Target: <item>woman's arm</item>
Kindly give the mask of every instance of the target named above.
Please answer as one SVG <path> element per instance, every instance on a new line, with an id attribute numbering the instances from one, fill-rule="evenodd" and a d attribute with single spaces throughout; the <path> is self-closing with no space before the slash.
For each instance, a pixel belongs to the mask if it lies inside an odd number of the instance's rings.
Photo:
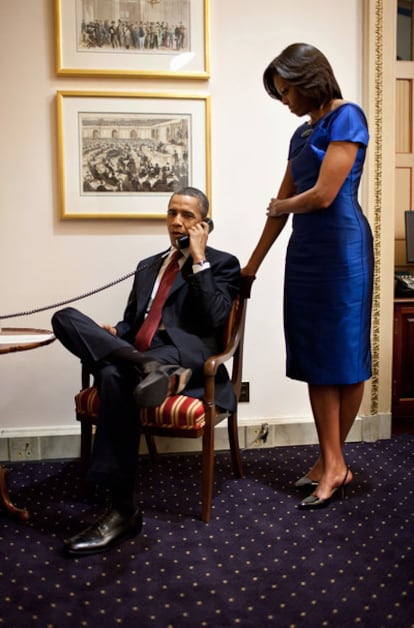
<path id="1" fill-rule="evenodd" d="M 286 224 L 287 216 L 273 217 L 268 217 L 259 240 L 249 260 L 246 265 L 242 270 L 242 275 L 249 276 L 255 276 L 257 271 L 266 255 Z M 288 163 L 277 197 L 279 199 L 284 199 L 294 195 L 295 190 L 290 170 L 290 164 Z"/>
<path id="2" fill-rule="evenodd" d="M 328 147 L 325 157 L 323 160 L 318 178 L 314 186 L 302 193 L 284 199 L 278 198 L 272 199 L 268 207 L 268 217 L 279 217 L 285 214 L 294 213 L 305 213 L 320 209 L 326 208 L 333 202 L 351 169 L 355 161 L 358 149 L 357 143 L 339 141 L 341 142 L 331 142 Z"/>

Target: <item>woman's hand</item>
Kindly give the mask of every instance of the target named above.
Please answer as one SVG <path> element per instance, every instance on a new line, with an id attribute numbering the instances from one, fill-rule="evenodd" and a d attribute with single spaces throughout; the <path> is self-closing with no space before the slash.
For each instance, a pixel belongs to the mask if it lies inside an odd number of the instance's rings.
<path id="1" fill-rule="evenodd" d="M 267 216 L 272 218 L 276 218 L 288 213 L 286 206 L 286 199 L 282 199 L 272 198 L 267 208 Z"/>
<path id="2" fill-rule="evenodd" d="M 256 273 L 254 269 L 247 264 L 245 267 L 241 268 L 240 274 L 245 277 L 249 277 L 253 280 L 255 279 Z"/>
<path id="3" fill-rule="evenodd" d="M 245 267 L 241 268 L 241 275 L 244 279 L 243 284 L 243 290 L 244 294 L 250 296 L 251 290 L 252 285 L 256 278 L 256 274 L 253 269 L 248 263 Z"/>

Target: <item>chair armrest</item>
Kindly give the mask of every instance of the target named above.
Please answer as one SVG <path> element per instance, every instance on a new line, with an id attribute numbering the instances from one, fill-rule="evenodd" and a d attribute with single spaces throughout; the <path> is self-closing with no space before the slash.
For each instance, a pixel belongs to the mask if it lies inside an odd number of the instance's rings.
<path id="1" fill-rule="evenodd" d="M 235 326 L 235 333 L 232 334 L 223 352 L 219 354 L 211 356 L 204 362 L 204 403 L 213 408 L 215 404 L 215 379 L 219 366 L 231 359 L 236 353 L 241 341 L 244 323 L 245 311 L 245 301 L 241 307 L 242 311 L 241 313 L 242 319 L 240 323 Z"/>
<path id="2" fill-rule="evenodd" d="M 231 359 L 234 355 L 239 345 L 241 337 L 241 332 L 238 328 L 235 333 L 231 337 L 227 345 L 221 353 L 211 356 L 205 361 L 204 366 L 204 372 L 205 376 L 210 377 L 214 377 L 217 373 L 218 367 L 226 362 Z"/>

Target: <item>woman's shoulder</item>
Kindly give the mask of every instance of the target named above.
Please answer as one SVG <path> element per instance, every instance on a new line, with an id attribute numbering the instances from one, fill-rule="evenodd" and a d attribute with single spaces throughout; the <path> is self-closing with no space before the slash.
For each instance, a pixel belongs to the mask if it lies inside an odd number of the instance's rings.
<path id="1" fill-rule="evenodd" d="M 367 119 L 363 110 L 358 104 L 350 101 L 340 101 L 338 105 L 331 110 L 323 119 L 321 127 L 329 134 L 331 141 L 354 141 L 364 145 L 368 144 L 369 139 Z"/>
<path id="2" fill-rule="evenodd" d="M 331 117 L 331 118 L 344 117 L 353 118 L 357 120 L 361 119 L 366 122 L 366 117 L 364 111 L 361 106 L 354 102 L 345 100 L 337 100 L 331 110 L 326 116 L 326 118 Z"/>

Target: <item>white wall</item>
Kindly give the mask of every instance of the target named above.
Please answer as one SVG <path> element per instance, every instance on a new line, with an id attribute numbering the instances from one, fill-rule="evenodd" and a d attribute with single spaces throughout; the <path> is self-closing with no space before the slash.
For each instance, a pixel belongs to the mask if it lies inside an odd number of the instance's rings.
<path id="1" fill-rule="evenodd" d="M 51 0 L 31 0 L 27 2 L 1 2 L 0 7 L 2 34 L 0 119 L 2 123 L 0 162 L 0 264 L 1 286 L 0 315 L 32 309 L 72 297 L 134 269 L 138 259 L 167 246 L 164 224 L 158 221 L 59 221 L 57 198 L 55 93 L 62 89 L 140 90 L 210 92 L 212 108 L 212 207 L 216 227 L 210 244 L 233 251 L 244 264 L 262 229 L 268 198 L 276 192 L 284 171 L 289 136 L 299 122 L 282 105 L 269 99 L 262 86 L 262 72 L 270 60 L 292 41 L 306 41 L 320 47 L 331 60 L 346 98 L 361 102 L 361 17 L 359 0 L 304 0 L 288 3 L 281 0 L 257 0 L 253 3 L 236 0 L 211 0 L 211 81 L 153 81 L 149 80 L 66 78 L 56 76 L 54 66 L 54 24 Z M 284 253 L 288 232 L 269 254 L 254 285 L 248 313 L 244 379 L 250 381 L 251 403 L 240 405 L 240 419 L 297 419 L 311 416 L 304 384 L 285 379 L 281 303 Z M 74 427 L 73 396 L 80 383 L 79 363 L 56 342 L 39 350 L 0 356 L 0 429 Z M 120 319 L 130 286 L 127 282 L 75 305 L 99 321 L 115 322 Z M 0 321 L 3 327 L 32 327 L 49 328 L 52 311 Z"/>

